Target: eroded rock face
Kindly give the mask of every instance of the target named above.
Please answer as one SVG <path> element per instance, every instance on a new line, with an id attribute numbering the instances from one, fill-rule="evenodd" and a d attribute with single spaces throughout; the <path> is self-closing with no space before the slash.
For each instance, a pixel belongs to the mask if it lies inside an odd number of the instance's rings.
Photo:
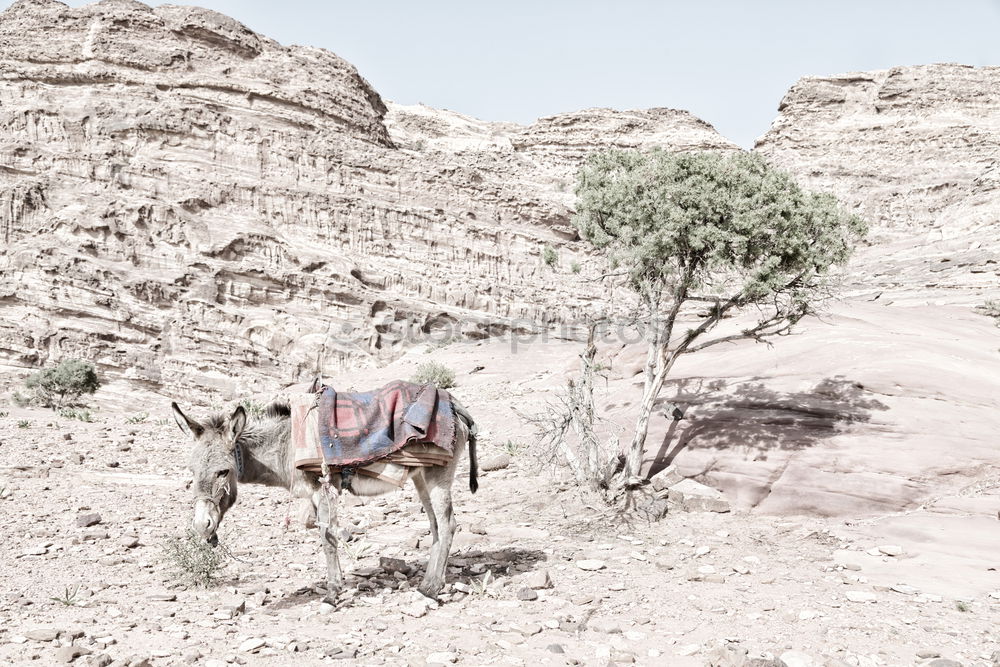
<path id="1" fill-rule="evenodd" d="M 568 223 L 573 166 L 588 149 L 603 145 L 732 146 L 700 121 L 680 111 L 618 112 L 596 110 L 544 119 L 532 127 L 483 122 L 438 110 L 388 107 L 351 64 L 322 49 L 283 46 L 222 15 L 203 9 L 109 0 L 75 9 L 50 0 L 21 0 L 0 15 L 0 239 L 0 364 L 23 370 L 68 355 L 97 361 L 105 378 L 124 378 L 134 386 L 202 389 L 223 397 L 299 379 L 316 371 L 391 359 L 422 335 L 477 337 L 577 321 L 583 312 L 607 305 L 602 290 L 569 271 L 570 261 L 584 252 Z M 560 267 L 553 271 L 539 259 L 546 244 L 560 252 Z"/>
<path id="2" fill-rule="evenodd" d="M 823 77 L 806 77 L 793 86 L 782 101 L 777 119 L 755 148 L 776 165 L 788 170 L 807 186 L 832 192 L 873 222 L 872 250 L 860 253 L 855 262 L 869 283 L 925 299 L 931 294 L 954 296 L 958 289 L 974 300 L 976 292 L 994 287 L 1000 274 L 1000 68 L 953 65 L 928 65 Z"/>

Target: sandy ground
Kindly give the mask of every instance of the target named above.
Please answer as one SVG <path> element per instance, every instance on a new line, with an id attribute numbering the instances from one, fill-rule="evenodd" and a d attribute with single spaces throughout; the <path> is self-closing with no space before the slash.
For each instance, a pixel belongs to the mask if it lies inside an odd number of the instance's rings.
<path id="1" fill-rule="evenodd" d="M 516 452 L 508 468 L 484 473 L 479 494 L 471 495 L 462 472 L 456 502 L 461 531 L 456 541 L 447 591 L 439 605 L 427 604 L 415 590 L 426 556 L 427 524 L 412 489 L 364 502 L 349 500 L 341 519 L 356 534 L 343 555 L 349 590 L 345 607 L 334 610 L 316 591 L 325 573 L 317 536 L 296 521 L 293 501 L 284 490 L 244 485 L 219 534 L 232 554 L 215 589 L 181 586 L 171 572 L 162 550 L 168 539 L 183 532 L 193 511 L 184 468 L 188 443 L 168 417 L 166 400 L 141 399 L 132 411 L 112 407 L 97 412 L 94 424 L 64 419 L 49 411 L 9 408 L 0 420 L 0 510 L 5 519 L 0 606 L 0 663 L 51 664 L 70 658 L 69 644 L 87 650 L 73 664 L 198 664 L 302 665 L 344 662 L 350 664 L 741 665 L 747 657 L 780 658 L 789 666 L 934 664 L 995 665 L 1000 645 L 1000 522 L 968 507 L 998 491 L 991 487 L 939 499 L 929 506 L 885 516 L 818 518 L 745 513 L 674 513 L 658 523 L 624 524 L 591 505 L 570 486 L 543 474 L 526 454 Z M 346 385 L 402 375 L 421 360 L 447 353 L 460 370 L 474 359 L 488 367 L 455 390 L 485 425 L 481 462 L 504 452 L 504 443 L 531 437 L 507 412 L 515 402 L 542 400 L 571 362 L 577 347 L 551 342 L 517 372 L 490 375 L 491 356 L 504 354 L 490 346 L 409 356 L 390 368 L 342 379 Z M 393 574 L 378 568 L 382 557 L 403 559 L 409 572 Z M 79 517 L 97 512 L 101 522 L 78 527 Z"/>

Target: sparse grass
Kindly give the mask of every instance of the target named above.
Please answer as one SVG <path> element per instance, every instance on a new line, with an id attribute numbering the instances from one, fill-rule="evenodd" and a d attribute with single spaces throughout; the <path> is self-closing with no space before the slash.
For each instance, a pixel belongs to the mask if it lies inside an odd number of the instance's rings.
<path id="1" fill-rule="evenodd" d="M 240 404 L 250 417 L 259 417 L 263 415 L 266 407 L 262 404 L 251 399 L 247 398 L 240 401 Z"/>
<path id="2" fill-rule="evenodd" d="M 503 448 L 506 453 L 512 457 L 517 455 L 524 450 L 524 445 L 520 443 L 515 442 L 512 440 L 508 440 L 503 444 Z"/>
<path id="3" fill-rule="evenodd" d="M 481 578 L 477 579 L 470 579 L 471 594 L 482 597 L 497 597 L 498 593 L 492 585 L 494 581 L 493 575 L 491 570 L 487 570 Z"/>
<path id="4" fill-rule="evenodd" d="M 20 407 L 27 407 L 30 403 L 30 398 L 22 394 L 18 391 L 14 391 L 11 395 L 11 401 L 15 406 Z"/>
<path id="5" fill-rule="evenodd" d="M 9 412 L 5 411 L 0 411 L 0 418 L 5 418 L 9 416 Z"/>
<path id="6" fill-rule="evenodd" d="M 145 422 L 149 416 L 148 412 L 140 412 L 126 418 L 125 421 L 126 424 L 137 424 Z"/>
<path id="7" fill-rule="evenodd" d="M 997 326 L 1000 327 L 1000 300 L 996 299 L 988 300 L 980 306 L 976 307 L 975 310 L 981 314 L 994 319 Z"/>
<path id="8" fill-rule="evenodd" d="M 214 585 L 218 575 L 224 566 L 224 551 L 209 544 L 203 539 L 190 531 L 184 536 L 168 540 L 163 549 L 166 562 L 173 568 L 173 574 L 179 579 L 200 587 L 208 587 Z"/>
<path id="9" fill-rule="evenodd" d="M 456 386 L 456 379 L 454 371 L 442 363 L 432 361 L 420 365 L 412 377 L 410 381 L 420 384 L 430 383 L 436 386 L 440 389 L 447 389 Z"/>
<path id="10" fill-rule="evenodd" d="M 83 408 L 61 408 L 58 413 L 60 417 L 67 419 L 73 419 L 88 423 L 92 423 L 94 420 L 93 414 L 89 409 Z"/>
<path id="11" fill-rule="evenodd" d="M 24 419 L 26 420 L 19 420 L 17 423 L 17 427 L 21 429 L 26 429 L 31 427 L 33 423 L 29 420 Z"/>
<path id="12" fill-rule="evenodd" d="M 558 264 L 559 260 L 557 252 L 550 246 L 546 245 L 542 253 L 542 259 L 544 264 L 554 269 Z"/>
<path id="13" fill-rule="evenodd" d="M 971 607 L 965 602 L 960 600 L 956 600 L 955 605 L 956 609 L 961 612 L 969 612 Z"/>
<path id="14" fill-rule="evenodd" d="M 78 596 L 80 589 L 80 585 L 76 583 L 75 587 L 65 586 L 63 594 L 59 596 L 53 596 L 49 598 L 50 600 L 61 603 L 65 606 L 76 606 L 79 602 Z"/>
<path id="15" fill-rule="evenodd" d="M 581 264 L 577 260 L 573 260 L 570 265 L 570 269 L 573 274 L 578 274 L 581 272 L 582 268 Z"/>

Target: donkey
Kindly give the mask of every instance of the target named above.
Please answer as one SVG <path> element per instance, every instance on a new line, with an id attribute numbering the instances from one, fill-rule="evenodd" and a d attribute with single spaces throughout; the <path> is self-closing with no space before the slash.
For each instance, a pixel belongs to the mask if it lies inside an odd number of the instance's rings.
<path id="1" fill-rule="evenodd" d="M 217 531 L 224 516 L 235 503 L 239 483 L 253 483 L 287 488 L 295 497 L 310 498 L 316 510 L 321 542 L 327 561 L 327 600 L 333 605 L 344 584 L 337 546 L 336 501 L 343 489 L 360 496 L 380 495 L 398 489 L 394 484 L 356 474 L 344 480 L 340 475 L 333 475 L 325 491 L 317 474 L 292 468 L 291 413 L 288 404 L 276 403 L 269 405 L 261 417 L 250 419 L 241 405 L 230 415 L 216 414 L 200 422 L 185 415 L 176 403 L 172 403 L 173 416 L 181 430 L 194 441 L 189 462 L 195 499 L 193 525 L 195 532 L 211 544 L 218 544 Z M 469 487 L 474 494 L 478 488 L 476 453 L 476 426 L 468 412 L 455 400 L 456 434 L 453 457 L 447 465 L 415 468 L 409 473 L 429 520 L 432 540 L 429 559 L 418 591 L 434 600 L 444 586 L 447 563 L 456 526 L 453 510 L 451 489 L 461 454 L 468 448 L 470 462 Z"/>

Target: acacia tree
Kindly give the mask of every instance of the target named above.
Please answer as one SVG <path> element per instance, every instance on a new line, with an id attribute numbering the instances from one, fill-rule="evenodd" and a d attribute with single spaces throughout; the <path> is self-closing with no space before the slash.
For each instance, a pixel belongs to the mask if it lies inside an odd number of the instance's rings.
<path id="1" fill-rule="evenodd" d="M 579 173 L 576 191 L 578 202 L 573 222 L 582 237 L 607 254 L 613 268 L 639 297 L 643 323 L 647 323 L 648 352 L 644 370 L 644 388 L 635 430 L 621 470 L 624 486 L 637 484 L 650 415 L 665 380 L 678 358 L 721 343 L 744 339 L 763 341 L 788 332 L 827 292 L 829 267 L 844 263 L 868 228 L 863 220 L 840 209 L 834 196 L 803 191 L 786 173 L 773 169 L 759 155 L 741 152 L 723 153 L 609 150 L 591 155 Z M 750 326 L 734 333 L 712 333 L 724 318 L 750 309 L 758 315 Z M 704 312 L 681 331 L 678 321 L 691 319 L 690 307 L 701 303 Z"/>

